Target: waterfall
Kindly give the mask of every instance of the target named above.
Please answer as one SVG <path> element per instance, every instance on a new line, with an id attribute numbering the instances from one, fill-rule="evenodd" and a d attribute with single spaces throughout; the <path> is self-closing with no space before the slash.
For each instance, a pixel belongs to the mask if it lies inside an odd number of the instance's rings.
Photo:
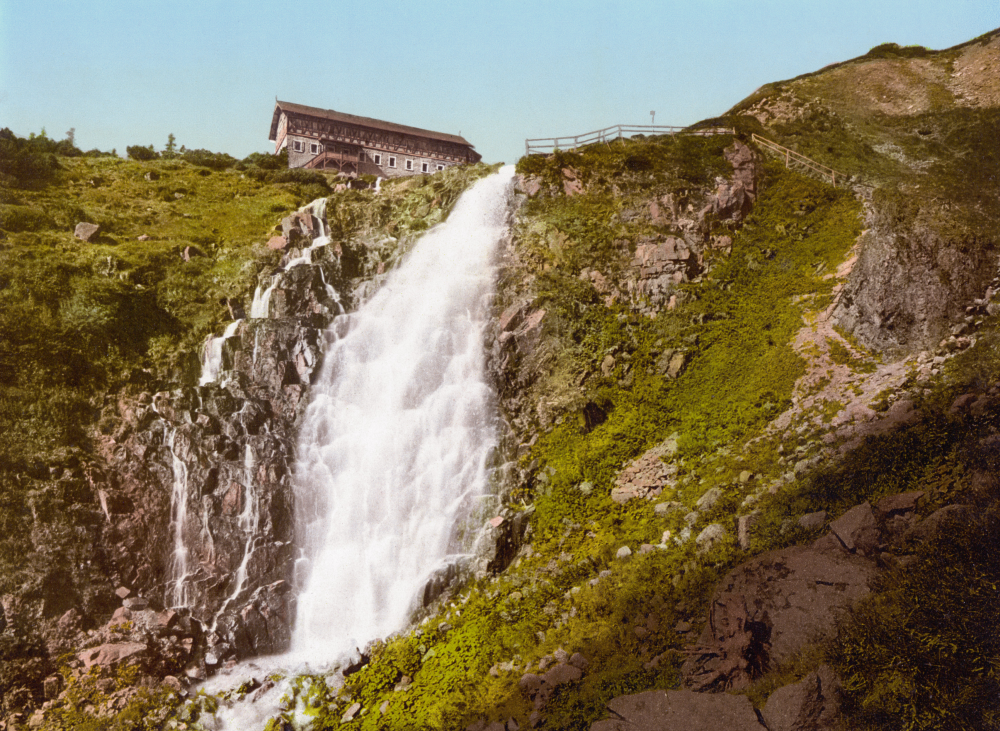
<path id="1" fill-rule="evenodd" d="M 203 351 L 202 370 L 198 385 L 204 385 L 218 380 L 222 367 L 222 351 L 225 341 L 234 335 L 243 319 L 237 319 L 227 326 L 222 336 L 218 338 L 209 336 Z"/>
<path id="2" fill-rule="evenodd" d="M 312 263 L 312 253 L 315 249 L 328 245 L 330 241 L 330 231 L 326 216 L 327 198 L 319 198 L 300 208 L 298 212 L 308 212 L 316 218 L 320 225 L 320 235 L 313 239 L 308 247 L 301 252 L 299 256 L 291 259 L 287 262 L 281 271 L 287 271 L 295 266 Z M 279 281 L 281 272 L 271 277 L 270 284 L 265 288 L 257 287 L 252 301 L 250 318 L 269 318 L 269 307 L 271 294 Z"/>
<path id="3" fill-rule="evenodd" d="M 256 465 L 256 460 L 251 446 L 247 443 L 244 453 L 244 473 L 241 491 L 243 506 L 238 518 L 238 524 L 245 541 L 242 560 L 237 570 L 233 590 L 216 613 L 212 626 L 213 631 L 219 618 L 231 604 L 239 598 L 247 579 L 249 563 L 255 548 L 260 520 L 259 499 L 254 473 Z"/>
<path id="4" fill-rule="evenodd" d="M 487 459 L 495 443 L 492 394 L 484 378 L 483 340 L 493 286 L 493 259 L 496 246 L 506 233 L 512 166 L 474 185 L 458 202 L 447 221 L 426 233 L 382 287 L 351 319 L 351 328 L 340 338 L 332 326 L 330 346 L 300 433 L 295 479 L 297 541 L 302 553 L 296 572 L 300 590 L 292 649 L 298 657 L 329 661 L 377 637 L 385 636 L 405 626 L 420 591 L 431 576 L 471 544 L 459 528 L 487 487 Z"/>
<path id="5" fill-rule="evenodd" d="M 187 510 L 187 467 L 177 453 L 176 443 L 177 428 L 169 430 L 166 443 L 171 455 L 173 476 L 170 513 L 171 517 L 171 530 L 173 537 L 173 548 L 170 566 L 170 596 L 172 608 L 188 607 L 190 601 L 187 582 L 188 574 L 188 567 L 187 563 L 188 553 L 184 538 L 184 529 Z"/>

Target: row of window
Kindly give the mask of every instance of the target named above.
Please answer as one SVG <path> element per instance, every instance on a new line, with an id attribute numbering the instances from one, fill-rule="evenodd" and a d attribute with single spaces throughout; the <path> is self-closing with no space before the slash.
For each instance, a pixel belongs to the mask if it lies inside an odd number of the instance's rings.
<path id="1" fill-rule="evenodd" d="M 387 156 L 387 167 L 394 168 L 398 165 L 396 156 Z M 415 162 L 410 158 L 405 161 L 405 170 L 410 171 L 415 170 L 414 166 Z M 431 163 L 424 161 L 420 163 L 422 173 L 426 173 L 430 172 L 430 167 Z M 376 165 L 382 166 L 382 155 L 376 152 L 373 156 L 373 160 Z M 435 164 L 436 171 L 440 171 L 444 170 L 444 164 Z"/>
<path id="2" fill-rule="evenodd" d="M 320 143 L 309 143 L 309 153 L 317 156 L 320 152 Z M 304 152 L 304 143 L 300 140 L 293 140 L 293 151 L 298 152 Z M 396 156 L 387 156 L 387 167 L 392 168 L 396 168 L 397 164 L 397 160 Z M 404 161 L 406 171 L 414 171 L 415 160 L 408 159 Z M 424 161 L 420 163 L 422 173 L 426 173 L 430 172 L 431 163 Z M 382 154 L 378 153 L 373 153 L 373 160 L 376 165 L 382 166 Z M 436 171 L 440 171 L 444 170 L 444 164 L 435 164 Z M 363 150 L 359 155 L 359 160 L 365 159 Z"/>

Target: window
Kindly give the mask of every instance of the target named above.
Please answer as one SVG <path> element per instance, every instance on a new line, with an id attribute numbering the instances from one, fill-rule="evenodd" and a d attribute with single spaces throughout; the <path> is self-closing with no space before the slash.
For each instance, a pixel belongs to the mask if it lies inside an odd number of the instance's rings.
<path id="1" fill-rule="evenodd" d="M 436 170 L 438 171 L 442 171 L 444 170 L 444 166 L 441 164 L 437 164 L 436 166 Z"/>
<path id="2" fill-rule="evenodd" d="M 389 156 L 388 161 L 388 167 L 393 168 L 397 167 L 396 166 L 396 157 L 394 156 Z"/>
<path id="3" fill-rule="evenodd" d="M 405 164 L 406 170 L 411 171 L 413 170 L 413 161 L 409 159 L 407 159 Z"/>
<path id="4" fill-rule="evenodd" d="M 296 141 L 293 141 L 293 151 L 298 152 L 302 152 L 303 149 L 302 142 L 298 140 L 294 140 Z"/>
<path id="5" fill-rule="evenodd" d="M 423 162 L 421 166 L 421 170 L 424 174 L 425 173 L 429 172 L 429 163 L 425 162 Z"/>
<path id="6" fill-rule="evenodd" d="M 318 154 L 319 152 L 319 145 L 316 143 L 311 143 L 310 146 L 310 153 L 313 154 Z"/>
<path id="7" fill-rule="evenodd" d="M 382 158 L 381 154 L 375 154 L 374 157 L 374 163 L 377 165 L 381 165 L 382 162 L 381 158 Z"/>

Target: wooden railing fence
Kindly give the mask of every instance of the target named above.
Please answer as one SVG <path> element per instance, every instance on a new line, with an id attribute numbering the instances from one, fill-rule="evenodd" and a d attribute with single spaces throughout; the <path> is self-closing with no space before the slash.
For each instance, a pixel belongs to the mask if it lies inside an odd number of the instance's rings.
<path id="1" fill-rule="evenodd" d="M 717 127 L 694 130 L 689 130 L 683 127 L 662 125 L 618 125 L 578 135 L 549 138 L 526 139 L 525 143 L 526 155 L 552 152 L 557 149 L 562 150 L 571 150 L 590 144 L 604 142 L 640 134 L 668 135 L 685 134 L 704 136 L 719 134 L 734 134 L 734 129 Z"/>
<path id="2" fill-rule="evenodd" d="M 764 149 L 784 157 L 787 168 L 793 163 L 800 164 L 824 177 L 829 177 L 833 185 L 836 186 L 838 175 L 845 183 L 850 176 L 836 171 L 784 146 L 753 133 L 751 139 Z"/>

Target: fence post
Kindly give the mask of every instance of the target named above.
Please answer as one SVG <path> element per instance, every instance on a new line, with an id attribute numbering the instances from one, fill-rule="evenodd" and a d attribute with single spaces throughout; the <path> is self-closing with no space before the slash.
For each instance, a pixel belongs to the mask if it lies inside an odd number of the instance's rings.
<path id="1" fill-rule="evenodd" d="M 786 169 L 790 167 L 789 158 L 789 151 L 786 150 Z"/>

